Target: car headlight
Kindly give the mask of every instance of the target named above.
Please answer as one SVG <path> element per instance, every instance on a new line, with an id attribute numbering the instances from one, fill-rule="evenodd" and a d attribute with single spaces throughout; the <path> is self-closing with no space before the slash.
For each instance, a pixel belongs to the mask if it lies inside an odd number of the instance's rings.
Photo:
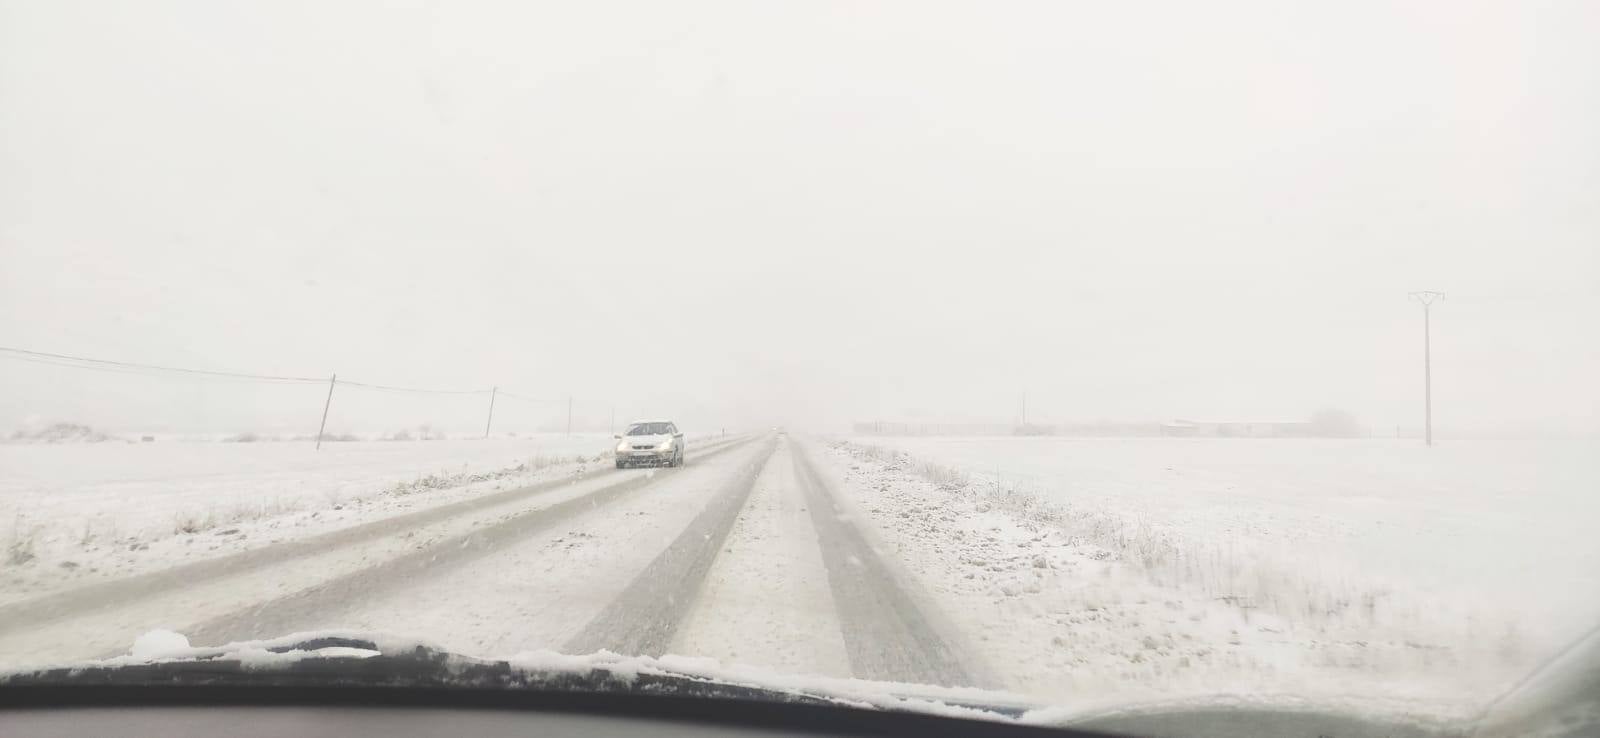
<path id="1" fill-rule="evenodd" d="M 617 453 L 624 453 L 628 451 L 629 446 L 628 442 L 626 440 L 622 441 L 614 448 Z"/>
<path id="2" fill-rule="evenodd" d="M 671 449 L 673 445 L 674 440 L 669 438 L 657 446 L 657 450 L 665 451 Z"/>

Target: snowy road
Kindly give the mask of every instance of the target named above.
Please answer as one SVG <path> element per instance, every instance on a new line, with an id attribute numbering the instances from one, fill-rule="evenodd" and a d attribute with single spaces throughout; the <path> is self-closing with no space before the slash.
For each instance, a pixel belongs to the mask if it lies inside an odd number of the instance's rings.
<path id="1" fill-rule="evenodd" d="M 687 467 L 619 470 L 593 457 L 458 487 L 377 494 L 348 504 L 156 539 L 130 574 L 103 571 L 96 580 L 64 578 L 52 588 L 0 597 L 0 669 L 122 654 L 141 633 L 174 630 L 201 646 L 324 630 L 380 632 L 419 638 L 459 653 L 500 658 L 548 652 L 694 657 L 772 673 L 988 688 L 1078 705 L 1262 690 L 1341 699 L 1397 699 L 1452 710 L 1499 691 L 1545 655 L 1539 646 L 1481 611 L 1433 606 L 1429 593 L 1374 589 L 1363 581 L 1318 579 L 1316 570 L 1271 578 L 1232 560 L 1159 558 L 1161 541 L 1139 528 L 1112 528 L 1097 540 L 1078 518 L 1044 514 L 1003 488 L 960 481 L 941 470 L 845 443 L 763 434 L 689 443 Z M 42 587 L 60 564 L 34 560 L 25 569 Z M 1239 582 L 1255 586 L 1256 598 L 1240 597 Z"/>
<path id="2" fill-rule="evenodd" d="M 711 565 L 727 538 L 740 511 L 744 508 L 759 474 L 772 455 L 776 444 L 764 440 L 754 462 L 735 471 L 732 477 L 663 551 L 632 579 L 631 584 L 561 649 L 568 653 L 588 653 L 604 649 L 625 654 L 659 656 L 667 651 L 689 608 L 701 590 Z"/>
<path id="3" fill-rule="evenodd" d="M 785 438 L 764 438 L 733 450 L 641 495 L 518 539 L 459 575 L 396 590 L 389 598 L 367 598 L 345 612 L 297 622 L 294 629 L 340 627 L 440 634 L 445 645 L 472 653 L 504 653 L 553 648 L 567 653 L 690 654 L 793 672 L 954 685 L 974 684 L 944 635 L 928 626 L 938 617 L 921 613 L 908 595 L 912 585 L 898 580 L 844 514 L 834 509 L 825 487 L 796 462 L 796 444 Z"/>
<path id="4" fill-rule="evenodd" d="M 111 601 L 123 605 L 177 588 L 190 587 L 216 579 L 400 534 L 479 511 L 517 503 L 539 494 L 571 486 L 571 480 L 557 479 L 542 483 L 462 500 L 286 542 L 261 549 L 247 551 L 65 591 L 37 599 L 0 606 L 0 633 L 24 625 L 71 616 L 82 611 L 96 609 Z M 603 471 L 594 478 L 609 479 Z"/>
<path id="5" fill-rule="evenodd" d="M 909 587 L 910 579 L 896 574 L 893 562 L 878 555 L 880 550 L 853 521 L 862 517 L 842 498 L 831 491 L 803 451 L 797 450 L 795 463 L 826 566 L 832 594 L 840 615 L 840 624 L 855 676 L 880 680 L 967 686 L 996 686 L 992 678 L 978 678 L 979 669 L 954 645 L 952 629 L 939 623 L 940 614 Z"/>
<path id="6" fill-rule="evenodd" d="M 0 609 L 0 657 L 7 663 L 116 655 L 139 633 L 156 628 L 176 629 L 201 646 L 334 627 L 422 635 L 462 652 L 502 655 L 547 648 L 569 653 L 690 654 L 793 672 L 948 685 L 992 685 L 933 604 L 859 525 L 862 519 L 814 468 L 808 453 L 787 436 L 761 435 L 702 445 L 685 468 L 598 472 L 576 482 L 557 480 L 460 500 L 292 541 L 12 603 Z"/>
<path id="7" fill-rule="evenodd" d="M 291 608 L 337 580 L 372 586 L 363 573 L 402 565 L 420 551 L 436 557 L 443 541 L 458 546 L 465 536 L 511 522 L 537 520 L 560 511 L 587 507 L 672 474 L 672 470 L 624 471 L 606 468 L 577 479 L 561 479 L 473 497 L 227 555 L 221 555 L 129 577 L 93 583 L 0 606 L 0 662 L 31 663 L 42 657 L 94 657 L 125 648 L 132 637 L 152 628 L 225 628 L 229 622 L 265 621 L 268 602 Z M 709 459 L 744 442 L 737 439 L 707 444 L 697 450 L 696 461 Z"/>

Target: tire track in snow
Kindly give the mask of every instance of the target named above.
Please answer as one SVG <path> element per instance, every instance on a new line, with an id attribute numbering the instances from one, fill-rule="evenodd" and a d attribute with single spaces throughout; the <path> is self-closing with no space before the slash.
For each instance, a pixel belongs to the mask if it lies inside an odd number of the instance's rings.
<path id="1" fill-rule="evenodd" d="M 675 475 L 641 493 L 579 515 L 514 542 L 494 554 L 444 576 L 428 578 L 379 598 L 352 602 L 336 611 L 323 612 L 312 627 L 425 635 L 456 653 L 502 655 L 561 647 L 602 611 L 681 533 L 740 469 L 753 460 L 757 445 L 748 450 L 703 462 L 697 474 Z M 843 664 L 842 640 L 838 650 Z"/>
<path id="2" fill-rule="evenodd" d="M 186 628 L 185 633 L 195 644 L 216 644 L 281 635 L 316 622 L 320 614 L 360 600 L 378 597 L 413 583 L 418 577 L 433 576 L 489 555 L 522 538 L 629 495 L 661 479 L 695 469 L 698 465 L 687 465 L 678 469 L 663 469 L 652 475 L 637 475 L 554 505 L 529 511 L 472 532 L 449 538 L 428 547 L 317 584 L 282 597 L 271 599 Z M 711 459 L 746 446 L 752 439 L 740 439 L 723 445 L 710 452 L 699 452 L 692 460 Z"/>
<path id="3" fill-rule="evenodd" d="M 722 489 L 680 535 L 630 583 L 628 587 L 562 648 L 564 653 L 589 653 L 603 649 L 629 655 L 661 656 L 671 644 L 705 582 L 706 575 L 749 497 L 757 478 L 776 449 L 776 438 L 768 438 L 754 463 L 747 466 Z"/>
<path id="4" fill-rule="evenodd" d="M 799 487 L 793 466 L 792 442 L 780 436 L 778 449 L 758 478 L 749 500 L 738 516 L 721 553 L 713 560 L 706 582 L 671 647 L 672 653 L 711 657 L 724 664 L 742 664 L 790 674 L 810 674 L 846 678 L 852 675 L 823 561 L 803 490 Z"/>
<path id="5" fill-rule="evenodd" d="M 287 561 L 314 556 L 432 525 L 455 517 L 533 497 L 573 484 L 573 478 L 561 478 L 387 517 L 320 534 L 132 576 L 88 585 L 0 606 L 0 636 L 113 607 L 119 607 L 228 577 L 251 573 Z M 608 467 L 581 478 L 587 481 L 628 473 Z M 742 441 L 735 439 L 712 444 L 712 451 L 701 451 L 695 456 L 703 456 Z"/>
<path id="6" fill-rule="evenodd" d="M 953 645 L 955 640 L 925 597 L 918 596 L 876 552 L 866 535 L 851 522 L 853 516 L 839 506 L 799 442 L 792 444 L 797 481 L 804 489 L 854 676 L 865 679 L 933 684 L 944 686 L 992 686 L 992 679 L 969 657 Z"/>

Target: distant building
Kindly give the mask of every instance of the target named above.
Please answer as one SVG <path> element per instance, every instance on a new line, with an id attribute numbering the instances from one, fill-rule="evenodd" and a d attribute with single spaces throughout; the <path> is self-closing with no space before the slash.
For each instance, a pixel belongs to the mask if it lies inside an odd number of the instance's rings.
<path id="1" fill-rule="evenodd" d="M 1199 420 L 1178 419 L 1164 423 L 1145 423 L 1100 421 L 1093 423 L 1051 424 L 939 423 L 877 421 L 853 423 L 853 432 L 858 435 L 901 436 L 1040 436 L 1121 438 L 1157 436 L 1215 438 L 1307 438 L 1321 435 L 1313 422 L 1301 420 Z"/>
<path id="2" fill-rule="evenodd" d="M 884 421 L 854 422 L 853 429 L 856 435 L 907 436 L 1056 436 L 1079 437 L 1149 437 L 1163 434 L 1157 423 L 1141 423 L 1100 421 L 1093 423 L 1062 424 L 934 423 L 916 423 Z"/>
<path id="3" fill-rule="evenodd" d="M 979 436 L 1012 435 L 1015 427 L 1005 424 L 896 422 L 888 421 L 854 422 L 853 429 L 856 435 L 907 436 Z"/>
<path id="4" fill-rule="evenodd" d="M 1174 421 L 1161 424 L 1161 435 L 1173 437 L 1191 437 L 1199 435 L 1199 427 L 1196 425 L 1187 421 Z"/>
<path id="5" fill-rule="evenodd" d="M 1307 437 L 1312 435 L 1312 424 L 1306 421 L 1202 421 L 1179 419 L 1162 425 L 1162 435 L 1180 437 L 1247 438 L 1282 438 Z"/>

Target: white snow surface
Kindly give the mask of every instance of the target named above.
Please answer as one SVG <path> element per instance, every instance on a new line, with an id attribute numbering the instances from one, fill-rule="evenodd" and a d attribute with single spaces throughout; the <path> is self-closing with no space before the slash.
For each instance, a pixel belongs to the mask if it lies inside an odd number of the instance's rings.
<path id="1" fill-rule="evenodd" d="M 1559 640 L 1575 637 L 1600 619 L 1600 538 L 1592 533 L 1600 514 L 1600 441 L 1443 441 L 1431 449 L 1413 440 L 1238 439 L 908 438 L 855 437 L 858 445 L 895 448 L 920 459 L 956 467 L 983 481 L 1087 513 L 1107 513 L 1186 536 L 1248 547 L 1285 560 L 1313 551 L 1311 566 L 1338 566 L 1362 574 L 1380 573 L 1397 586 L 1518 603 L 1564 619 L 1560 622 L 1528 622 L 1529 630 L 1560 629 Z"/>
<path id="2" fill-rule="evenodd" d="M 503 654 L 560 647 L 624 590 L 653 559 L 666 549 L 740 466 L 752 463 L 759 444 L 750 444 L 718 457 L 698 460 L 641 491 L 514 542 L 476 563 L 465 575 L 425 579 L 405 588 L 325 613 L 320 627 L 429 634 L 451 652 Z M 724 631 L 724 636 L 734 643 L 757 643 L 744 631 Z M 653 475 L 655 469 L 632 472 Z"/>
<path id="3" fill-rule="evenodd" d="M 236 508 L 259 508 L 262 504 L 309 505 L 371 493 L 389 485 L 432 474 L 489 471 L 537 457 L 592 456 L 610 451 L 608 436 L 548 434 L 524 437 L 463 440 L 326 442 L 319 451 L 308 441 L 229 443 L 193 441 L 140 444 L 0 445 L 0 510 L 38 525 L 78 526 L 130 535 L 171 529 L 176 515 L 232 512 Z"/>
<path id="4" fill-rule="evenodd" d="M 598 467 L 595 458 L 610 453 L 610 437 L 593 434 L 551 434 L 511 439 L 325 443 L 320 452 L 307 442 L 99 444 L 43 445 L 0 444 L 0 542 L 8 547 L 21 542 L 30 553 L 27 561 L 0 568 L 0 603 L 108 578 L 119 577 L 316 533 L 448 502 L 495 489 L 531 483 Z"/>
<path id="5" fill-rule="evenodd" d="M 156 660 L 182 658 L 191 648 L 188 638 L 182 634 L 163 629 L 157 629 L 142 634 L 134 640 L 128 656 L 144 660 Z"/>
<path id="6" fill-rule="evenodd" d="M 895 700 L 1011 700 L 1007 704 L 1058 707 L 1029 716 L 1048 723 L 1139 704 L 1242 700 L 1367 706 L 1369 712 L 1442 716 L 1465 714 L 1505 688 L 1560 642 L 1561 629 L 1595 614 L 1580 607 L 1598 592 L 1596 545 L 1576 532 L 1597 517 L 1589 495 L 1596 463 L 1585 447 L 1441 446 L 1432 457 L 1374 442 L 1138 439 L 1127 443 L 1055 439 L 869 439 L 842 444 L 785 439 L 760 475 L 673 642 L 660 659 L 554 653 L 618 595 L 765 446 L 757 443 L 675 470 L 648 487 L 511 540 L 465 569 L 350 600 L 297 626 L 323 634 L 414 633 L 459 654 L 515 654 L 521 666 L 606 670 L 622 679 L 654 669 L 814 694 L 846 702 L 901 707 Z M 146 459 L 151 476 L 68 470 L 57 489 L 70 504 L 33 504 L 26 518 L 43 529 L 34 560 L 0 569 L 0 605 L 62 588 L 294 539 L 544 479 L 571 479 L 559 488 L 140 601 L 0 634 L 0 659 L 10 667 L 88 658 L 136 644 L 118 663 L 217 655 L 182 639 L 183 627 L 301 590 L 528 511 L 583 497 L 616 476 L 582 474 L 597 463 L 574 461 L 417 487 L 417 471 L 390 449 L 441 450 L 456 442 L 484 474 L 562 446 L 501 448 L 493 441 L 382 443 L 364 458 L 358 443 L 339 444 L 351 458 L 301 461 L 309 489 L 356 479 L 347 497 L 190 533 L 148 530 L 144 536 L 67 538 L 74 515 L 151 513 L 105 489 L 131 483 L 157 505 L 205 499 L 206 479 L 224 479 L 238 501 L 271 488 L 273 475 L 256 478 L 169 450 L 172 470 Z M 843 519 L 862 530 L 886 564 L 915 583 L 973 661 L 999 677 L 998 692 L 870 683 L 852 679 L 827 581 L 793 467 L 794 446 L 802 445 L 837 498 Z M 299 635 L 222 647 L 256 669 L 305 656 L 270 652 Z M 263 445 L 193 443 L 185 453 L 251 456 Z M 80 464 L 102 448 L 138 453 L 161 445 L 42 447 L 76 454 Z M 426 644 L 411 636 L 384 636 L 383 650 Z M 1484 574 L 1463 587 L 1460 558 Z M 67 457 L 31 462 L 36 476 Z M 1004 465 L 1025 458 L 1026 473 Z"/>
<path id="7" fill-rule="evenodd" d="M 1018 691 L 1047 697 L 1071 695 L 1075 707 L 1223 693 L 1280 693 L 1366 700 L 1391 697 L 1458 702 L 1490 697 L 1600 617 L 1600 544 L 1583 530 L 1600 516 L 1595 497 L 1600 455 L 1584 444 L 1452 443 L 1430 451 L 1382 442 L 898 438 L 863 437 L 830 451 L 835 475 L 875 529 Z"/>
<path id="8" fill-rule="evenodd" d="M 755 483 L 755 487 L 707 576 L 706 583 L 673 646 L 674 651 L 793 674 L 849 676 L 850 667 L 826 571 L 803 492 L 797 483 L 790 446 L 782 442 Z"/>

